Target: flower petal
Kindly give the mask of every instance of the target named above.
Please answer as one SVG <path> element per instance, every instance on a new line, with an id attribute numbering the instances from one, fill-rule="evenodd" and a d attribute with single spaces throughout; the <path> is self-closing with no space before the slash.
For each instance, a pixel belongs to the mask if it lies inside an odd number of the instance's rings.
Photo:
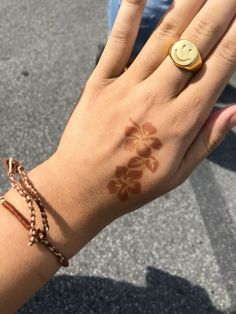
<path id="1" fill-rule="evenodd" d="M 131 137 L 140 138 L 140 133 L 138 128 L 134 126 L 130 126 L 132 127 L 126 127 L 125 132 L 125 136 L 127 137 Z"/>
<path id="2" fill-rule="evenodd" d="M 153 157 L 151 157 L 145 161 L 145 164 L 148 169 L 152 172 L 155 173 L 158 168 L 159 164 L 155 157 L 151 156 Z"/>
<path id="3" fill-rule="evenodd" d="M 144 143 L 140 143 L 139 145 L 138 143 L 136 150 L 138 155 L 142 157 L 146 158 L 150 157 L 151 153 L 151 149 L 148 145 Z"/>
<path id="4" fill-rule="evenodd" d="M 142 171 L 134 170 L 129 170 L 126 175 L 125 179 L 129 181 L 129 182 L 139 180 L 141 178 L 142 178 L 143 173 Z"/>
<path id="5" fill-rule="evenodd" d="M 144 164 L 144 159 L 140 157 L 132 157 L 128 164 L 129 169 L 130 168 L 139 168 L 143 166 Z"/>
<path id="6" fill-rule="evenodd" d="M 128 186 L 128 190 L 130 193 L 137 194 L 141 192 L 141 184 L 138 182 L 133 182 Z"/>
<path id="7" fill-rule="evenodd" d="M 138 143 L 138 140 L 133 138 L 127 138 L 125 141 L 124 145 L 124 149 L 130 151 L 134 151 Z"/>
<path id="8" fill-rule="evenodd" d="M 159 149 L 163 146 L 162 145 L 159 139 L 155 137 L 148 137 L 150 138 L 145 138 L 145 142 L 154 149 L 158 150 Z"/>
<path id="9" fill-rule="evenodd" d="M 120 190 L 121 186 L 120 182 L 115 180 L 113 180 L 109 182 L 107 186 L 108 189 L 111 194 L 112 194 L 116 193 Z"/>
<path id="10" fill-rule="evenodd" d="M 128 170 L 127 167 L 121 167 L 119 166 L 116 168 L 115 175 L 117 178 L 121 178 L 123 179 L 125 177 Z"/>
<path id="11" fill-rule="evenodd" d="M 118 193 L 118 198 L 123 202 L 127 200 L 128 200 L 129 197 L 127 187 L 125 187 L 121 189 L 120 190 Z"/>
<path id="12" fill-rule="evenodd" d="M 157 131 L 157 130 L 151 123 L 147 122 L 143 124 L 142 127 L 142 131 L 145 136 L 152 135 L 156 133 Z"/>

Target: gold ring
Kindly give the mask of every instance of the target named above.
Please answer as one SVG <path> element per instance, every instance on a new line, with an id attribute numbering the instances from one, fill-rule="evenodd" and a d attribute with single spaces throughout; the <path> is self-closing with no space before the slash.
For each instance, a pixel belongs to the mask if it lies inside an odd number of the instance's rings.
<path id="1" fill-rule="evenodd" d="M 171 58 L 177 67 L 185 69 L 189 71 L 197 72 L 201 67 L 202 65 L 202 59 L 199 51 L 196 45 L 190 41 L 189 40 L 181 39 L 174 43 L 171 47 L 169 51 L 169 54 Z"/>

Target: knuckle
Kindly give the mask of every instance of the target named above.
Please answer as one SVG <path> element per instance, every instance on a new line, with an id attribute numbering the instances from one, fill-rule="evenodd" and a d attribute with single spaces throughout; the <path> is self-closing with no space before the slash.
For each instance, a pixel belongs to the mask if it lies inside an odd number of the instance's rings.
<path id="1" fill-rule="evenodd" d="M 228 128 L 229 127 L 225 126 L 213 132 L 212 131 L 211 129 L 206 132 L 202 135 L 202 140 L 205 153 L 205 155 L 208 155 L 212 153 L 221 143 L 224 139 L 228 131 Z"/>
<path id="2" fill-rule="evenodd" d="M 129 42 L 130 40 L 130 33 L 131 35 L 130 27 L 127 26 L 127 23 L 119 23 L 119 25 L 113 27 L 115 27 L 113 32 L 111 34 L 111 39 L 116 43 L 119 45 L 120 44 L 125 44 Z M 132 7 L 130 8 L 134 11 L 133 14 L 138 10 L 139 12 L 143 8 L 146 2 L 146 0 L 126 0 L 123 2 L 122 0 L 122 4 L 126 5 L 128 7 Z"/>
<path id="3" fill-rule="evenodd" d="M 135 90 L 135 94 L 137 98 L 143 105 L 143 109 L 144 107 L 146 111 L 148 108 L 152 108 L 156 103 L 156 93 L 154 91 L 148 90 L 143 87 L 140 88 L 136 87 Z"/>
<path id="4" fill-rule="evenodd" d="M 220 24 L 212 22 L 213 20 L 214 22 L 215 18 L 208 17 L 207 19 L 201 18 L 198 19 L 192 26 L 190 32 L 192 37 L 193 37 L 198 40 L 200 40 L 203 38 L 210 37 L 221 32 L 222 27 Z"/>
<path id="5" fill-rule="evenodd" d="M 191 101 L 188 99 L 182 102 L 178 109 L 176 109 L 171 118 L 170 124 L 173 131 L 174 136 L 179 139 L 179 138 L 183 139 L 189 136 L 189 131 L 191 130 L 192 126 L 196 124 L 198 121 L 198 113 L 203 103 L 202 98 L 196 95 L 191 97 Z"/>
<path id="6" fill-rule="evenodd" d="M 85 94 L 87 92 L 91 94 L 93 93 L 97 93 L 105 89 L 109 84 L 109 80 L 101 78 L 102 77 L 97 78 L 96 75 L 93 75 L 85 82 L 83 90 Z"/>
<path id="7" fill-rule="evenodd" d="M 177 37 L 178 35 L 178 31 L 179 27 L 177 21 L 176 21 L 173 19 L 167 18 L 163 20 L 158 27 L 154 32 L 153 34 L 155 37 L 155 34 L 158 38 L 161 37 L 166 38 L 166 36 L 171 37 Z"/>
<path id="8" fill-rule="evenodd" d="M 219 57 L 231 65 L 235 65 L 236 63 L 236 41 L 229 39 L 224 39 L 220 45 L 219 45 L 217 50 L 218 56 Z"/>
<path id="9" fill-rule="evenodd" d="M 129 34 L 130 35 L 128 30 L 124 28 L 120 27 L 118 28 L 120 29 L 117 29 L 113 32 L 111 34 L 111 38 L 113 42 L 114 43 L 120 45 L 126 44 L 130 39 L 129 36 L 130 38 Z"/>
<path id="10" fill-rule="evenodd" d="M 221 144 L 229 130 L 229 129 L 228 125 L 225 125 L 218 129 L 219 130 L 214 131 L 211 129 L 206 132 L 202 137 L 203 145 L 205 149 L 205 154 L 208 155 L 212 153 L 214 149 L 215 149 Z"/>
<path id="11" fill-rule="evenodd" d="M 205 138 L 203 138 L 203 146 L 204 144 L 206 154 L 209 155 L 218 147 L 221 142 L 223 138 L 223 134 L 218 134 L 218 135 L 209 139 Z"/>

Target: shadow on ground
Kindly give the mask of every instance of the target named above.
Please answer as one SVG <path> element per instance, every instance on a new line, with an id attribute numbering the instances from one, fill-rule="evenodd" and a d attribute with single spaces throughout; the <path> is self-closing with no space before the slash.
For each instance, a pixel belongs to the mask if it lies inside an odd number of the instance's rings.
<path id="1" fill-rule="evenodd" d="M 110 313 L 141 314 L 149 313 L 168 314 L 221 314 L 226 313 L 219 310 L 214 307 L 207 292 L 201 287 L 192 285 L 189 281 L 154 268 L 148 267 L 146 275 L 146 287 L 141 287 L 135 286 L 126 282 L 120 282 L 106 278 L 62 275 L 63 276 L 56 276 L 34 295 L 24 307 L 16 313 L 18 314 L 39 313 L 51 314 L 74 313 L 84 314 L 101 313 L 106 314 Z"/>
<path id="2" fill-rule="evenodd" d="M 217 164 L 226 169 L 236 172 L 236 133 L 232 131 L 230 131 L 223 142 L 221 144 L 208 158 L 208 160 L 212 161 L 213 163 Z M 227 85 L 224 91 L 220 97 L 218 101 L 220 103 L 227 106 L 227 105 L 231 104 L 236 103 L 236 88 L 231 85 Z"/>
<path id="3" fill-rule="evenodd" d="M 216 164 L 217 164 L 226 169 L 236 172 L 236 133 L 232 131 L 230 131 L 221 144 L 218 148 L 214 150 L 214 152 L 210 155 L 209 155 L 207 159 L 211 161 Z"/>
<path id="4" fill-rule="evenodd" d="M 236 88 L 230 84 L 228 84 L 225 88 L 223 92 L 218 101 L 219 102 L 225 104 L 229 104 L 236 103 Z"/>

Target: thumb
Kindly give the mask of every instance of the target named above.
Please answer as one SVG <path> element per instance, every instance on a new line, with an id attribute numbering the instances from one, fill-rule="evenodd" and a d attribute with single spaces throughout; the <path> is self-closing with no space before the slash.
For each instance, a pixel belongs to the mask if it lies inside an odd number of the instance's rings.
<path id="1" fill-rule="evenodd" d="M 176 179 L 182 182 L 188 177 L 198 164 L 212 152 L 223 140 L 227 134 L 232 128 L 236 127 L 236 104 L 228 107 L 218 110 L 212 113 L 202 128 L 186 153 L 183 160 L 181 165 L 176 175 Z"/>

